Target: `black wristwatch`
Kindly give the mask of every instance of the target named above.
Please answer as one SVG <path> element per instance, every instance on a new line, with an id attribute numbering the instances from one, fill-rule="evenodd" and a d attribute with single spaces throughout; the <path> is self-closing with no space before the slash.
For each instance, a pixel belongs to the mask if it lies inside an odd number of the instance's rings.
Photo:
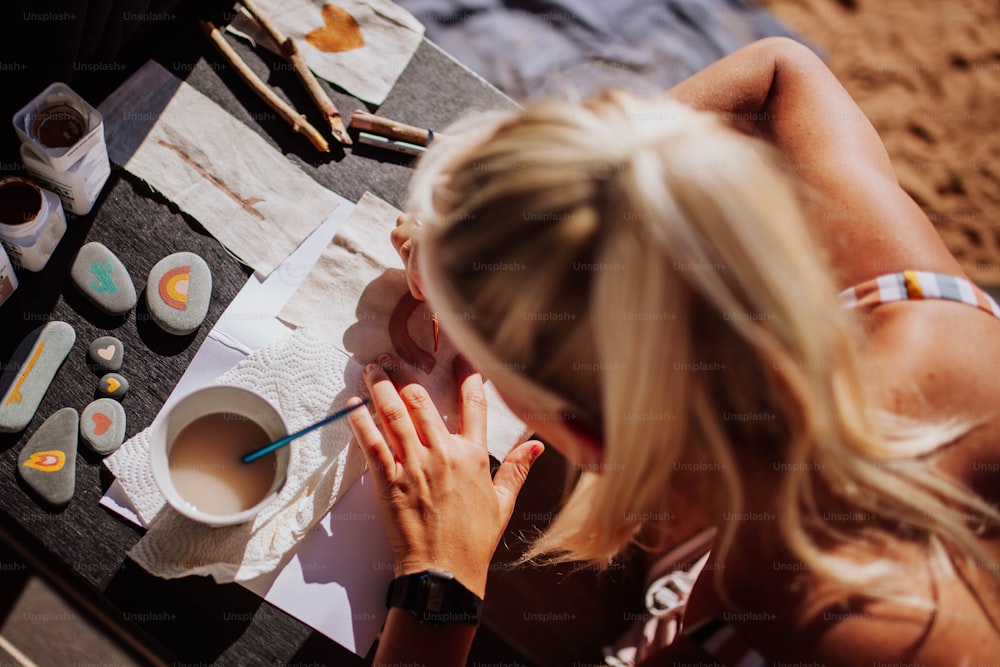
<path id="1" fill-rule="evenodd" d="M 483 601 L 454 578 L 450 572 L 435 570 L 427 570 L 395 578 L 390 584 L 386 598 L 386 607 L 400 607 L 410 612 L 422 622 L 438 625 L 455 622 L 466 623 L 479 626 Z"/>

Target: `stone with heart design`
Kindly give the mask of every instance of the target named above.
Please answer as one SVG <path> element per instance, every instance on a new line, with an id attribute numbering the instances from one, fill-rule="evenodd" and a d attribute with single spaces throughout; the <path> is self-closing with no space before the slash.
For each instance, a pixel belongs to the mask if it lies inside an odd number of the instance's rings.
<path id="1" fill-rule="evenodd" d="M 92 402 L 83 410 L 80 420 L 80 435 L 85 444 L 96 453 L 103 456 L 113 453 L 122 443 L 124 439 L 126 426 L 126 413 L 121 404 L 110 398 L 101 398 Z"/>
<path id="2" fill-rule="evenodd" d="M 145 297 L 151 319 L 163 330 L 174 335 L 185 335 L 196 331 L 206 317 L 211 300 L 212 288 L 211 270 L 200 256 L 190 252 L 178 252 L 163 258 L 152 268 L 148 276 Z"/>
<path id="3" fill-rule="evenodd" d="M 88 352 L 88 357 L 92 367 L 106 371 L 117 371 L 121 369 L 123 361 L 124 350 L 124 346 L 121 340 L 113 336 L 104 336 L 98 338 L 91 343 Z"/>
<path id="4" fill-rule="evenodd" d="M 98 397 L 114 399 L 120 401 L 129 390 L 129 383 L 127 379 L 118 373 L 108 373 L 100 378 L 97 391 Z"/>
<path id="5" fill-rule="evenodd" d="M 70 278 L 83 295 L 101 310 L 112 315 L 125 315 L 137 304 L 137 294 L 131 278 L 124 265 L 112 251 L 99 242 L 89 242 L 81 247 L 74 260 L 70 272 Z"/>
<path id="6" fill-rule="evenodd" d="M 320 51 L 332 53 L 347 51 L 363 47 L 365 43 L 360 27 L 356 19 L 344 9 L 327 3 L 322 9 L 323 27 L 313 30 L 306 35 L 306 41 Z"/>
<path id="7" fill-rule="evenodd" d="M 18 473 L 22 479 L 41 499 L 53 506 L 65 505 L 72 499 L 75 488 L 75 472 L 79 425 L 79 415 L 74 408 L 63 408 L 50 416 L 34 433 L 19 454 L 17 466 Z"/>

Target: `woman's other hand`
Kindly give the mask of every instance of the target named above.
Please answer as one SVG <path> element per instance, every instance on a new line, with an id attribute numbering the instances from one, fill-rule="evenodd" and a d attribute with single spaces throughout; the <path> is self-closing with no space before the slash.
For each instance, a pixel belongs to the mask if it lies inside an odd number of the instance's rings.
<path id="1" fill-rule="evenodd" d="M 450 433 L 428 394 L 396 358 L 386 354 L 365 369 L 365 380 L 381 426 L 381 431 L 367 410 L 355 410 L 348 418 L 374 478 L 379 507 L 395 559 L 396 576 L 432 569 L 448 570 L 474 594 L 484 597 L 488 565 L 513 511 L 515 501 L 533 462 L 543 450 L 541 442 L 529 441 L 513 448 L 491 480 L 486 437 L 487 408 L 482 378 L 461 356 L 455 359 L 455 374 L 459 386 L 461 423 L 456 433 Z"/>
<path id="2" fill-rule="evenodd" d="M 404 214 L 397 217 L 396 227 L 391 233 L 391 241 L 399 254 L 406 270 L 407 283 L 412 296 L 419 300 L 426 300 L 422 290 L 422 284 L 419 274 L 417 263 L 416 254 L 413 250 L 413 236 L 415 231 L 420 225 L 419 221 L 413 216 L 409 214 Z"/>

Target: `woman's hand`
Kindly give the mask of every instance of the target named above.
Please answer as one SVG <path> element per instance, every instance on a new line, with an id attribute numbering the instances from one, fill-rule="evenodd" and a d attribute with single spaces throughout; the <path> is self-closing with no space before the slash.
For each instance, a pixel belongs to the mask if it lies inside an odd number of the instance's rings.
<path id="1" fill-rule="evenodd" d="M 396 576 L 432 569 L 448 570 L 469 590 L 483 598 L 489 563 L 513 511 L 515 500 L 532 464 L 544 448 L 539 441 L 527 441 L 512 450 L 491 480 L 486 437 L 486 404 L 482 378 L 461 356 L 456 358 L 455 371 L 460 390 L 461 425 L 457 433 L 451 434 L 424 388 L 389 354 L 365 368 L 365 380 L 382 427 L 381 432 L 367 410 L 351 411 L 349 421 L 374 477 L 379 506 L 395 559 Z M 347 405 L 357 404 L 361 399 L 352 399 Z"/>
<path id="2" fill-rule="evenodd" d="M 415 231 L 421 224 L 412 215 L 404 214 L 397 218 L 396 227 L 391 233 L 390 237 L 393 245 L 399 254 L 406 270 L 407 281 L 410 292 L 415 299 L 426 300 L 422 290 L 422 283 L 419 275 L 416 256 L 413 245 L 413 236 Z"/>

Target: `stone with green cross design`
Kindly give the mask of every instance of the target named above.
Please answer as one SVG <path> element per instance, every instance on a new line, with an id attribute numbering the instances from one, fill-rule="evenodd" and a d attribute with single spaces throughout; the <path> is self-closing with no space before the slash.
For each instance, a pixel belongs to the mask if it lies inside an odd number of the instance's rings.
<path id="1" fill-rule="evenodd" d="M 70 274 L 72 281 L 84 296 L 102 311 L 114 315 L 125 315 L 136 305 L 137 295 L 134 285 L 124 265 L 112 251 L 99 242 L 90 242 L 81 247 L 74 260 Z"/>

